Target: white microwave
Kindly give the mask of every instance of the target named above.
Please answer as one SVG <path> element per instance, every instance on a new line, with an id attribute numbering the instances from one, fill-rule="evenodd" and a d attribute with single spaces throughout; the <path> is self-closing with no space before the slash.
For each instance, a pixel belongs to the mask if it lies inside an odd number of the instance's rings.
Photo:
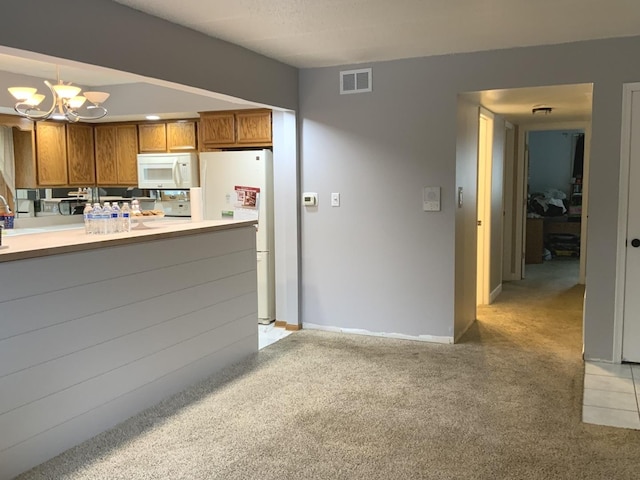
<path id="1" fill-rule="evenodd" d="M 199 170 L 197 153 L 193 152 L 183 152 L 179 153 L 153 154 L 140 154 L 137 156 L 138 176 L 138 187 L 142 189 L 186 189 L 199 186 Z"/>

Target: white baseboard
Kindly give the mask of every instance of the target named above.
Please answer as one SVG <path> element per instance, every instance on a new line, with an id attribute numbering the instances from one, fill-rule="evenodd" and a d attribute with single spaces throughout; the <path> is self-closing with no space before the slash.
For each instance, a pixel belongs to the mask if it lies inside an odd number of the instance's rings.
<path id="1" fill-rule="evenodd" d="M 320 325 L 309 323 L 303 323 L 303 329 L 328 331 L 337 333 L 341 333 L 362 335 L 380 337 L 400 339 L 426 342 L 444 344 L 453 344 L 454 340 L 453 337 L 422 335 L 415 336 L 396 333 L 374 332 L 362 329 L 354 329 Z"/>
<path id="2" fill-rule="evenodd" d="M 502 293 L 502 289 L 503 289 L 502 283 L 501 283 L 490 293 L 489 304 L 492 304 L 498 296 Z"/>

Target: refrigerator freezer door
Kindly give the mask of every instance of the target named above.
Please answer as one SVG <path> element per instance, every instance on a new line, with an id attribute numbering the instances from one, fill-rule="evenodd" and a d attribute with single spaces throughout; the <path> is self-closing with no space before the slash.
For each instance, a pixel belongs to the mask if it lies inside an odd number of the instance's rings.
<path id="1" fill-rule="evenodd" d="M 257 283 L 258 305 L 258 322 L 262 324 L 268 324 L 275 320 L 275 304 L 273 290 L 272 272 L 271 260 L 269 252 L 257 252 Z"/>

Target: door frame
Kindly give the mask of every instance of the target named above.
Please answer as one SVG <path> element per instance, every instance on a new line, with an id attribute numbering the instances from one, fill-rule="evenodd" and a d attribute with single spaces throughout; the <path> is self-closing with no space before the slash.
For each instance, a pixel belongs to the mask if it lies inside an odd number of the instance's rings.
<path id="1" fill-rule="evenodd" d="M 617 238 L 616 267 L 613 348 L 613 361 L 621 364 L 623 356 L 622 346 L 623 342 L 624 324 L 625 280 L 626 274 L 627 244 L 627 221 L 629 210 L 628 206 L 629 196 L 629 176 L 631 164 L 631 127 L 632 115 L 631 100 L 634 92 L 640 92 L 640 82 L 623 84 L 622 113 L 620 160 Z"/>
<path id="2" fill-rule="evenodd" d="M 516 152 L 517 140 L 517 130 L 514 124 L 505 120 L 505 138 L 503 166 L 503 210 L 502 261 L 502 281 L 508 281 L 519 280 L 518 273 L 518 267 L 519 259 L 515 255 L 516 234 L 517 230 L 517 219 L 516 210 L 519 204 L 517 201 L 517 173 L 518 165 Z"/>
<path id="3" fill-rule="evenodd" d="M 517 226 L 522 228 L 522 238 L 517 238 L 516 249 L 516 255 L 519 254 L 522 259 L 521 265 L 520 278 L 524 278 L 524 246 L 526 239 L 525 229 L 526 225 L 526 190 L 528 169 L 525 169 L 525 157 L 527 144 L 526 140 L 529 132 L 534 131 L 557 130 L 571 130 L 580 129 L 584 130 L 585 139 L 584 144 L 583 187 L 581 225 L 579 284 L 586 284 L 586 278 L 587 224 L 588 220 L 590 147 L 591 139 L 591 121 L 582 121 L 580 122 L 564 122 L 542 123 L 521 124 L 518 133 L 518 161 L 519 167 L 518 172 L 520 176 L 518 180 L 519 194 L 517 199 L 523 213 L 522 218 L 517 219 L 522 223 Z"/>

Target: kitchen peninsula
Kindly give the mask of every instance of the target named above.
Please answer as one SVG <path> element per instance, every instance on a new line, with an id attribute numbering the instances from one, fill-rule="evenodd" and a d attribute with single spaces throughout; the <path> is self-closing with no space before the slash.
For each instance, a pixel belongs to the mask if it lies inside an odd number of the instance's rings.
<path id="1" fill-rule="evenodd" d="M 4 236 L 0 253 L 0 433 L 0 478 L 10 478 L 97 434 L 166 397 L 257 351 L 256 235 L 253 221 L 176 222 L 161 220 L 144 229 L 104 236 L 86 235 L 82 228 L 46 233 Z"/>

